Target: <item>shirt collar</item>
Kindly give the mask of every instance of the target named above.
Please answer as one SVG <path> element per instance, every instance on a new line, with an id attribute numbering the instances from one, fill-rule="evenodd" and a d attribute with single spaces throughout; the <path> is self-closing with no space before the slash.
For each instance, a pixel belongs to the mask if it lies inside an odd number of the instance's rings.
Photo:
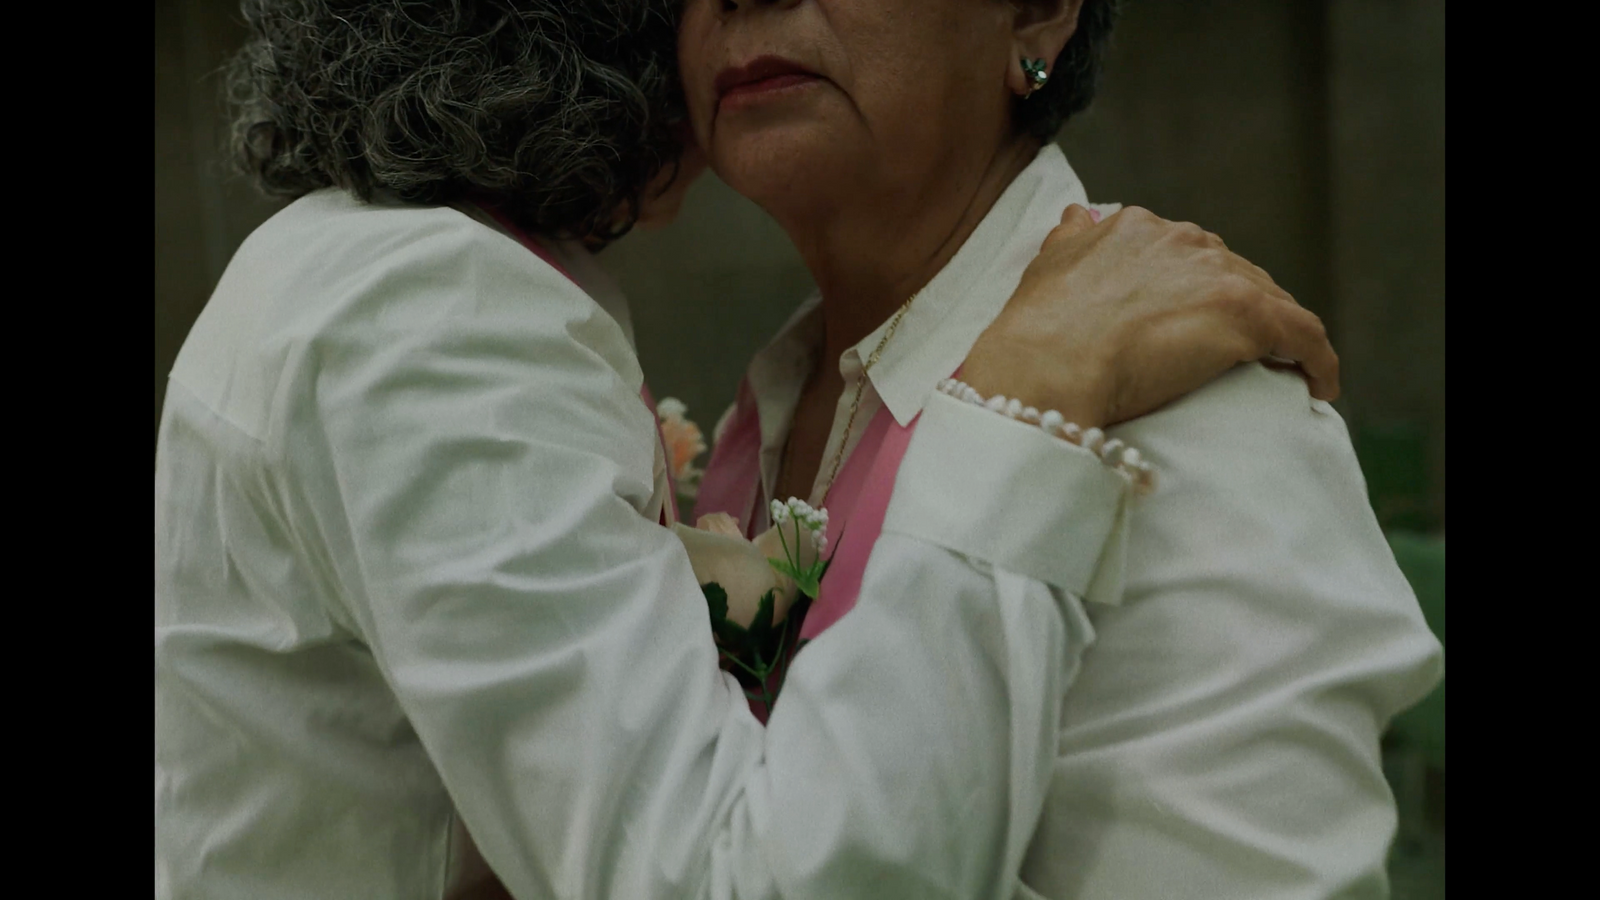
<path id="1" fill-rule="evenodd" d="M 921 410 L 938 382 L 954 374 L 982 333 L 1003 308 L 1049 232 L 1060 222 L 1061 213 L 1069 203 L 1089 204 L 1085 189 L 1058 146 L 1048 143 L 1006 190 L 949 263 L 919 292 L 867 377 L 899 425 L 906 426 Z M 886 321 L 846 353 L 843 365 L 849 377 L 876 347 L 890 324 Z"/>
<path id="2" fill-rule="evenodd" d="M 989 323 L 998 315 L 1068 203 L 1088 204 L 1085 189 L 1058 146 L 1048 143 L 1006 190 L 954 257 L 919 293 L 868 377 L 875 392 L 903 428 L 920 412 L 937 383 L 955 372 Z M 824 328 L 820 293 L 813 292 L 753 359 L 746 373 L 757 406 L 763 449 L 763 477 L 774 471 L 800 392 L 822 349 Z M 844 353 L 840 366 L 847 386 L 853 384 L 863 364 L 886 332 L 892 317 Z M 1118 207 L 1089 205 L 1108 214 Z"/>
<path id="3" fill-rule="evenodd" d="M 824 336 L 824 326 L 820 294 L 814 292 L 800 306 L 766 346 L 755 355 L 747 371 L 750 388 L 756 402 L 764 453 L 774 458 L 763 461 L 763 468 L 776 468 L 776 453 L 787 434 L 790 419 L 804 384 L 820 354 Z"/>

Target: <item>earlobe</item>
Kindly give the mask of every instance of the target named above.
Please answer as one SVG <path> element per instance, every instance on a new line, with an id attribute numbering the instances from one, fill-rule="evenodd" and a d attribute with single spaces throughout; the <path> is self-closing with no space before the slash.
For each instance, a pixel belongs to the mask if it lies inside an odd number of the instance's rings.
<path id="1" fill-rule="evenodd" d="M 1026 97 L 1043 87 L 1050 78 L 1053 62 L 1076 32 L 1081 0 L 1026 0 L 1016 5 L 1017 17 L 1014 24 L 1014 49 L 1017 59 L 1007 80 L 1013 92 Z"/>
<path id="2" fill-rule="evenodd" d="M 1031 95 L 1046 84 L 1050 76 L 1048 60 L 1038 57 L 1031 57 L 1022 52 L 1012 65 L 1007 78 L 1008 86 L 1013 93 L 1025 98 Z"/>
<path id="3" fill-rule="evenodd" d="M 1021 61 L 1021 66 L 1027 86 L 1024 96 L 1031 96 L 1034 92 L 1043 87 L 1048 80 L 1049 74 L 1046 60 L 1042 58 L 1031 58 L 1024 57 Z"/>

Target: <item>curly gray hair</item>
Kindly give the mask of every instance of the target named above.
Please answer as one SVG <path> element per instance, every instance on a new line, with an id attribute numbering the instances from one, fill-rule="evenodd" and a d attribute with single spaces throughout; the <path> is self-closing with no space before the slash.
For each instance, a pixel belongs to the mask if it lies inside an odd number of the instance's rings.
<path id="1" fill-rule="evenodd" d="M 252 37 L 228 65 L 227 86 L 233 117 L 232 148 L 235 164 L 269 194 L 293 198 L 324 187 L 341 187 L 368 201 L 381 191 L 406 202 L 434 204 L 485 199 L 530 232 L 602 242 L 617 237 L 635 222 L 646 183 L 679 156 L 682 107 L 675 57 L 677 0 L 243 0 L 242 11 Z"/>

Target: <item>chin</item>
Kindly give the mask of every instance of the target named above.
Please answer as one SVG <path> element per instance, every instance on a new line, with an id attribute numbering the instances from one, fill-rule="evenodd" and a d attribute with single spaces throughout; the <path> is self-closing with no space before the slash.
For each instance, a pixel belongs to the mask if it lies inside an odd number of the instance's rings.
<path id="1" fill-rule="evenodd" d="M 812 123 L 798 122 L 766 125 L 758 128 L 727 129 L 712 141 L 711 167 L 721 179 L 736 191 L 781 219 L 785 212 L 804 206 L 830 202 L 835 189 L 847 181 L 851 156 L 844 141 Z"/>

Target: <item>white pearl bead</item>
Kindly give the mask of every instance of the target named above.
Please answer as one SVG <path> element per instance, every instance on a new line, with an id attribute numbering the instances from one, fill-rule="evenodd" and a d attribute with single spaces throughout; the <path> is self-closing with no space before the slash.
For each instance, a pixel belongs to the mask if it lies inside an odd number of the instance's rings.
<path id="1" fill-rule="evenodd" d="M 1114 438 L 1105 442 L 1100 451 L 1103 460 L 1109 465 L 1115 466 L 1118 465 L 1121 459 L 1121 453 L 1126 444 L 1119 439 Z"/>
<path id="2" fill-rule="evenodd" d="M 1080 427 L 1074 423 L 1064 423 L 1060 429 L 1060 433 L 1063 438 L 1073 443 L 1078 444 L 1082 442 L 1083 433 Z"/>
<path id="3" fill-rule="evenodd" d="M 1142 456 L 1136 448 L 1129 447 L 1122 453 L 1122 463 L 1131 469 L 1137 470 L 1141 467 L 1142 461 Z"/>
<path id="4" fill-rule="evenodd" d="M 997 394 L 992 397 L 984 404 L 987 409 L 998 413 L 1004 411 L 1006 404 L 1006 398 L 1002 395 Z"/>
<path id="5" fill-rule="evenodd" d="M 1020 417 L 1023 411 L 1023 404 L 1017 398 L 1012 398 L 1006 403 L 1005 412 L 1008 417 L 1015 419 Z"/>
<path id="6" fill-rule="evenodd" d="M 1084 431 L 1081 444 L 1087 449 L 1099 454 L 1104 441 L 1104 434 L 1102 430 L 1096 427 L 1093 427 Z"/>
<path id="7" fill-rule="evenodd" d="M 1064 418 L 1060 412 L 1055 410 L 1048 410 L 1040 415 L 1040 427 L 1048 434 L 1055 436 L 1064 423 Z"/>
<path id="8" fill-rule="evenodd" d="M 1029 424 L 1038 424 L 1040 421 L 1040 412 L 1035 408 L 1030 406 L 1023 409 L 1021 417 L 1023 421 Z"/>

